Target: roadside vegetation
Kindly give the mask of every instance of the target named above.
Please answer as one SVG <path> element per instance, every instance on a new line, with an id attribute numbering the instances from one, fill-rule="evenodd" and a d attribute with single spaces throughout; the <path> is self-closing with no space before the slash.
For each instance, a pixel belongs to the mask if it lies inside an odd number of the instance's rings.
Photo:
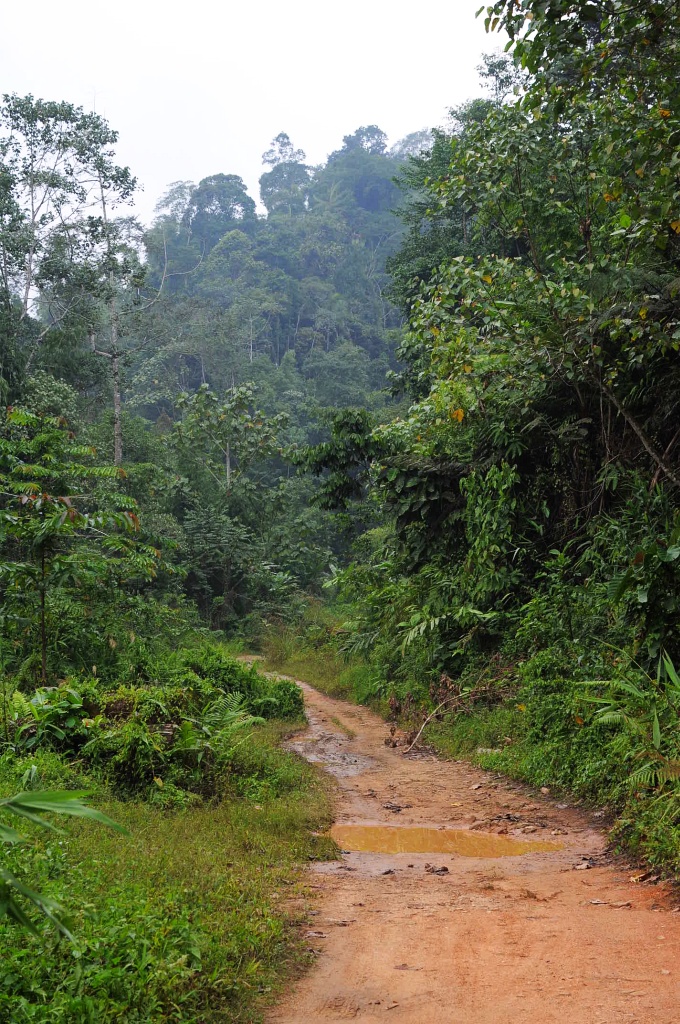
<path id="1" fill-rule="evenodd" d="M 356 699 L 373 701 L 416 728 L 436 710 L 426 735 L 449 753 L 473 755 L 487 765 L 609 805 L 618 815 L 617 835 L 670 871 L 680 866 L 680 686 L 680 433 L 678 426 L 680 315 L 677 286 L 680 246 L 678 43 L 680 16 L 677 4 L 604 4 L 573 0 L 499 2 L 488 7 L 488 27 L 510 34 L 509 55 L 487 61 L 484 73 L 492 94 L 455 112 L 451 130 L 435 133 L 432 149 L 409 162 L 403 173 L 406 238 L 390 262 L 393 296 L 409 321 L 391 388 L 411 401 L 407 413 L 377 420 L 364 411 L 336 415 L 327 439 L 305 451 L 301 462 L 321 480 L 318 499 L 354 537 L 353 558 L 333 571 L 327 587 L 344 608 L 324 640 L 313 622 L 298 629 L 305 660 L 336 693 L 349 684 Z M 343 656 L 353 668 L 338 672 L 335 660 Z"/>
<path id="2" fill-rule="evenodd" d="M 4 953 L 0 1014 L 6 1021 L 191 1021 L 254 1020 L 283 980 L 305 963 L 305 953 L 285 901 L 305 891 L 299 866 L 332 853 L 332 844 L 312 833 L 324 832 L 330 820 L 329 793 L 317 774 L 279 744 L 303 723 L 299 688 L 287 682 L 271 682 L 227 654 L 215 643 L 199 641 L 196 645 L 156 659 L 137 658 L 127 674 L 120 670 L 116 679 L 72 678 L 59 688 L 5 694 L 6 746 L 0 760 L 0 793 L 83 790 L 126 834 L 86 821 L 46 834 L 28 825 L 23 834 L 31 841 L 16 845 L 3 857 L 3 869 L 51 902 L 54 914 L 45 919 L 19 891 L 14 894 L 37 931 L 19 930 L 9 917 L 0 922 Z"/>

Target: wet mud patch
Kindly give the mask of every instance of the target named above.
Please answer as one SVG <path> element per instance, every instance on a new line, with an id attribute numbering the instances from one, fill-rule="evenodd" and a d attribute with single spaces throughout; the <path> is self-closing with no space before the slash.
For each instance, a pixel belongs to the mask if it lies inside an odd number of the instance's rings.
<path id="1" fill-rule="evenodd" d="M 376 763 L 371 757 L 359 753 L 352 749 L 353 736 L 347 735 L 351 730 L 341 733 L 327 729 L 326 719 L 307 709 L 309 728 L 302 736 L 297 737 L 288 743 L 288 749 L 292 750 L 310 762 L 320 764 L 335 778 L 345 778 L 359 775 L 376 767 Z"/>
<path id="2" fill-rule="evenodd" d="M 556 852 L 563 849 L 563 843 L 547 841 L 532 841 L 476 831 L 415 827 L 338 824 L 331 829 L 331 836 L 341 848 L 353 852 L 392 854 L 405 853 L 446 853 L 475 858 L 495 858 L 536 853 Z"/>

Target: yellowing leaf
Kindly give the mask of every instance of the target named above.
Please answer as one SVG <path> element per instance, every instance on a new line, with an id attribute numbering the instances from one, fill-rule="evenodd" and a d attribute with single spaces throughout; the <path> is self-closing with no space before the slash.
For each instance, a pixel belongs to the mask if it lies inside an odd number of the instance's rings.
<path id="1" fill-rule="evenodd" d="M 460 424 L 464 417 L 464 412 L 462 408 L 455 409 L 451 413 L 451 418 L 457 420 Z"/>
<path id="2" fill-rule="evenodd" d="M 469 364 L 464 364 L 463 367 L 463 372 L 468 373 L 472 372 L 473 367 Z"/>
<path id="3" fill-rule="evenodd" d="M 491 285 L 493 280 L 491 276 L 487 274 L 486 274 L 482 276 L 482 280 Z"/>
<path id="4" fill-rule="evenodd" d="M 667 118 L 671 116 L 671 112 L 669 109 L 665 108 L 659 108 L 659 113 L 662 118 Z"/>
<path id="5" fill-rule="evenodd" d="M 639 314 L 640 318 L 644 320 L 647 316 L 648 310 L 645 306 L 639 310 Z"/>
<path id="6" fill-rule="evenodd" d="M 670 226 L 676 234 L 680 234 L 680 220 L 676 220 L 672 222 L 671 222 Z"/>
<path id="7" fill-rule="evenodd" d="M 516 707 L 518 711 L 525 712 L 526 710 L 526 705 L 524 704 L 517 704 Z"/>

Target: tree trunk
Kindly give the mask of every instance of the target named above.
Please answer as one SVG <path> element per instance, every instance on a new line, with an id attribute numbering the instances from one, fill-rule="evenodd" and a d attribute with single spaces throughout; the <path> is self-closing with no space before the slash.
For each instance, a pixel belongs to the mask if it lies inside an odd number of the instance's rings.
<path id="1" fill-rule="evenodd" d="M 111 340 L 112 344 L 111 355 L 111 369 L 113 393 L 114 462 L 115 466 L 121 466 L 123 459 L 123 449 L 121 405 L 120 368 L 118 346 L 118 318 L 112 302 L 111 317 Z"/>
<path id="2" fill-rule="evenodd" d="M 47 685 L 47 660 L 46 607 L 45 584 L 46 575 L 45 568 L 45 551 L 43 546 L 41 553 L 41 578 L 40 601 L 40 618 L 41 640 L 41 681 L 43 685 Z"/>

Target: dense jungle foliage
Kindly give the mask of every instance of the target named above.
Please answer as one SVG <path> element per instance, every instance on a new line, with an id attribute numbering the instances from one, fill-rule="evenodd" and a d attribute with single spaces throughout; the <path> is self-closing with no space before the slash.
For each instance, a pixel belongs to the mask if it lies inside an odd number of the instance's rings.
<path id="1" fill-rule="evenodd" d="M 677 4 L 515 0 L 488 7 L 487 27 L 508 32 L 512 66 L 499 57 L 486 62 L 494 95 L 454 113 L 452 133 L 435 132 L 432 150 L 410 160 L 403 174 L 406 238 L 390 262 L 393 296 L 409 319 L 391 388 L 412 400 L 407 414 L 379 420 L 363 413 L 336 416 L 330 438 L 307 452 L 304 462 L 321 477 L 320 501 L 356 525 L 356 558 L 338 569 L 332 581 L 352 610 L 335 643 L 342 653 L 366 656 L 369 668 L 358 676 L 360 697 L 391 698 L 392 710 L 416 721 L 439 705 L 437 733 L 445 749 L 480 753 L 485 763 L 610 804 L 621 812 L 620 832 L 657 860 L 677 866 L 680 835 L 680 736 L 680 519 L 679 294 L 680 224 L 678 78 L 680 11 Z"/>
<path id="2" fill-rule="evenodd" d="M 647 0 L 499 0 L 486 8 L 487 28 L 510 39 L 507 50 L 484 59 L 480 98 L 452 111 L 447 126 L 413 134 L 390 149 L 377 126 L 360 127 L 318 168 L 281 132 L 263 156 L 259 209 L 239 177 L 225 173 L 171 185 L 147 228 L 125 212 L 137 182 L 115 158 L 116 135 L 102 118 L 65 103 L 7 95 L 0 110 L 0 385 L 6 412 L 0 432 L 1 797 L 85 789 L 128 836 L 80 821 L 58 839 L 41 831 L 28 801 L 0 805 L 29 817 L 30 845 L 3 830 L 0 937 L 14 949 L 1 978 L 0 1005 L 9 1021 L 218 1020 L 227 1011 L 249 1019 L 297 954 L 276 899 L 302 858 L 323 856 L 328 800 L 316 776 L 276 745 L 303 717 L 297 686 L 271 680 L 232 656 L 246 646 L 264 650 L 273 666 L 309 671 L 320 685 L 376 705 L 416 729 L 434 712 L 425 737 L 442 750 L 612 807 L 620 839 L 670 870 L 680 862 L 680 4 Z M 23 913 L 42 936 L 14 932 Z"/>

